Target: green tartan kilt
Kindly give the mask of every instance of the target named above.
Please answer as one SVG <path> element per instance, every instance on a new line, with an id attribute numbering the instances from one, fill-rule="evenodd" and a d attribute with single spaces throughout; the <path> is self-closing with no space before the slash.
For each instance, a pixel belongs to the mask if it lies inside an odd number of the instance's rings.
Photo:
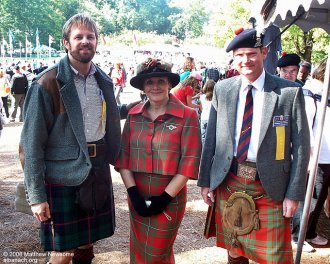
<path id="1" fill-rule="evenodd" d="M 46 184 L 47 197 L 52 218 L 48 221 L 41 223 L 40 235 L 41 241 L 45 251 L 56 251 L 60 252 L 75 249 L 80 246 L 90 244 L 104 238 L 112 236 L 114 234 L 115 224 L 115 212 L 112 185 L 109 186 L 110 190 L 110 196 L 104 208 L 101 212 L 92 213 L 87 213 L 80 208 L 76 201 L 76 193 L 77 187 L 67 186 L 52 184 Z"/>
<path id="2" fill-rule="evenodd" d="M 130 214 L 130 263 L 134 263 L 138 264 L 142 263 L 147 264 L 163 263 L 170 264 L 175 263 L 173 249 L 174 242 L 185 212 L 186 202 L 187 188 L 185 185 L 182 189 L 166 208 L 163 213 L 149 217 L 142 217 L 137 214 L 132 205 L 130 200 L 128 199 L 129 210 Z M 154 174 L 134 173 L 134 176 L 137 187 L 142 196 L 147 197 L 159 195 L 163 192 L 170 181 L 172 180 L 173 176 Z"/>
<path id="3" fill-rule="evenodd" d="M 283 218 L 283 207 L 282 202 L 273 201 L 265 192 L 260 182 L 241 178 L 230 172 L 225 180 L 216 190 L 216 201 L 215 216 L 216 234 L 217 246 L 225 248 L 254 261 L 261 264 L 278 263 L 285 264 L 289 264 L 293 263 L 293 255 L 291 241 L 291 237 L 290 218 Z M 236 236 L 241 246 L 237 248 L 232 246 L 232 238 L 230 234 L 224 227 L 221 220 L 226 202 L 231 194 L 236 191 L 246 191 L 247 193 L 256 197 L 264 194 L 263 198 L 254 200 L 258 211 L 260 228 L 257 230 L 252 230 L 249 234 Z"/>

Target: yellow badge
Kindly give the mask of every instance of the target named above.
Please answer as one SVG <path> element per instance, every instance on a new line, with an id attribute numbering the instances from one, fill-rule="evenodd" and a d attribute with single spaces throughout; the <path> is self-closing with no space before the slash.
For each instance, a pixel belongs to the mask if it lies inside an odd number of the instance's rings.
<path id="1" fill-rule="evenodd" d="M 106 102 L 104 99 L 102 102 L 102 115 L 101 119 L 102 125 L 102 132 L 105 133 L 106 121 Z"/>
<path id="2" fill-rule="evenodd" d="M 284 160 L 285 141 L 285 126 L 277 126 L 276 129 L 276 160 Z"/>

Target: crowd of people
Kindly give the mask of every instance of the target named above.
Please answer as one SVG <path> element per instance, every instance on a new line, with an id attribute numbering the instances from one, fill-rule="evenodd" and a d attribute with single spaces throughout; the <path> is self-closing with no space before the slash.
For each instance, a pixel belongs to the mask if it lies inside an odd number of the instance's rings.
<path id="1" fill-rule="evenodd" d="M 268 51 L 263 42 L 263 37 L 254 28 L 238 30 L 225 50 L 233 56 L 225 73 L 215 67 L 207 67 L 202 61 L 195 64 L 194 57 L 187 56 L 183 65 L 173 71 L 173 63 L 157 57 L 144 59 L 133 68 L 118 62 L 104 65 L 92 62 L 97 49 L 98 31 L 92 18 L 84 14 L 76 14 L 63 25 L 63 42 L 67 55 L 46 70 L 34 73 L 33 68 L 19 63 L 13 65 L 13 75 L 7 70 L 0 71 L 0 90 L 5 116 L 15 123 L 18 107 L 20 111 L 19 121 L 24 121 L 19 147 L 28 202 L 36 219 L 40 221 L 40 239 L 45 251 L 62 252 L 51 256 L 50 263 L 91 263 L 94 256 L 93 243 L 115 233 L 115 208 L 109 164 L 113 165 L 120 174 L 126 188 L 130 220 L 130 263 L 175 263 L 173 247 L 185 210 L 187 199 L 187 181 L 193 178 L 201 189 L 201 197 L 209 207 L 205 227 L 205 237 L 216 237 L 216 245 L 228 249 L 228 263 L 247 263 L 251 260 L 260 263 L 293 263 L 292 239 L 297 242 L 302 207 L 305 196 L 310 157 L 313 153 L 315 131 L 320 124 L 319 107 L 325 72 L 325 59 L 313 71 L 310 63 L 300 61 L 299 55 L 283 53 L 277 62 L 278 76 L 265 71 L 264 64 Z M 328 105 L 319 164 L 318 187 L 314 195 L 316 205 L 311 212 L 306 241 L 319 245 L 326 245 L 329 240 L 316 233 L 316 225 L 328 194 L 330 153 L 329 131 L 330 125 Z M 143 94 L 143 100 L 124 105 L 118 98 L 128 82 Z M 10 93 L 14 104 L 12 115 L 5 106 Z M 122 134 L 119 119 L 126 119 Z"/>

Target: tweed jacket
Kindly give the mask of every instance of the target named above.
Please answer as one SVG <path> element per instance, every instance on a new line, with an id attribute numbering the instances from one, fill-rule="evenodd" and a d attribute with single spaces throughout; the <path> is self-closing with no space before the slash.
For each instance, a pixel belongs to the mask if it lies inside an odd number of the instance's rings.
<path id="1" fill-rule="evenodd" d="M 262 116 L 256 163 L 261 183 L 268 195 L 275 201 L 281 201 L 286 197 L 292 200 L 303 200 L 305 195 L 305 190 L 308 164 L 310 155 L 309 132 L 305 110 L 305 105 L 302 90 L 296 83 L 288 81 L 266 73 L 264 88 L 264 99 L 262 112 Z M 233 159 L 234 147 L 234 135 L 236 120 L 236 115 L 239 91 L 241 84 L 241 77 L 237 76 L 220 82 L 215 87 L 210 116 L 207 128 L 206 140 L 203 149 L 199 175 L 198 186 L 203 187 L 209 187 L 211 191 L 215 190 L 223 181 L 228 174 Z M 281 116 L 286 117 L 288 121 L 285 127 L 284 158 L 280 159 L 276 158 L 277 135 L 274 123 L 275 118 Z"/>
<path id="2" fill-rule="evenodd" d="M 79 185 L 87 178 L 92 166 L 89 156 L 84 130 L 83 117 L 80 102 L 67 55 L 60 62 L 38 76 L 34 81 L 26 96 L 24 108 L 24 122 L 19 149 L 21 162 L 24 169 L 24 174 L 29 203 L 34 204 L 47 201 L 45 189 L 45 181 L 50 183 L 71 186 Z M 95 77 L 106 102 L 106 137 L 109 148 L 107 155 L 107 161 L 113 165 L 119 153 L 121 139 L 120 114 L 114 95 L 112 80 L 96 66 Z"/>

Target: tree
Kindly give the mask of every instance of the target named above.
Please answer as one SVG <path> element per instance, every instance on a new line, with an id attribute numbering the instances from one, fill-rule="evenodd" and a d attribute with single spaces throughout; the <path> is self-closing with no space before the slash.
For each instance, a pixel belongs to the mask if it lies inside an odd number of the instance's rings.
<path id="1" fill-rule="evenodd" d="M 117 13 L 117 25 L 122 29 L 135 30 L 139 30 L 143 32 L 155 32 L 161 34 L 168 33 L 170 30 L 170 22 L 167 18 L 172 14 L 173 10 L 168 6 L 167 0 L 141 0 L 137 1 L 131 0 L 122 0 L 118 2 Z"/>
<path id="2" fill-rule="evenodd" d="M 234 0 L 232 1 L 224 2 L 219 11 L 215 15 L 216 31 L 214 32 L 214 36 L 216 40 L 217 45 L 222 48 L 226 46 L 227 42 L 234 37 L 234 31 L 240 27 L 247 28 L 251 26 L 247 24 L 251 14 L 251 9 L 252 5 L 250 0 Z"/>
<path id="3" fill-rule="evenodd" d="M 203 5 L 203 1 L 199 0 L 194 0 L 190 5 L 185 7 L 185 9 L 170 16 L 170 18 L 172 25 L 172 33 L 176 35 L 179 39 L 184 39 L 188 37 L 194 37 L 192 38 L 198 37 L 203 35 L 203 29 L 206 24 L 209 20 L 208 21 L 208 16 L 205 10 L 205 6 Z M 179 10 L 181 9 L 176 9 Z"/>
<path id="4" fill-rule="evenodd" d="M 327 52 L 327 48 L 330 41 L 330 36 L 322 29 L 313 29 L 307 32 L 303 32 L 298 26 L 292 25 L 282 36 L 282 44 L 283 50 L 289 53 L 295 53 L 299 55 L 303 60 L 314 63 L 318 62 L 326 56 Z"/>
<path id="5" fill-rule="evenodd" d="M 19 42 L 25 43 L 25 39 L 26 33 L 30 41 L 35 38 L 36 30 L 38 27 L 40 43 L 47 44 L 48 46 L 48 35 L 50 34 L 56 37 L 60 36 L 61 29 L 65 19 L 60 8 L 62 5 L 55 0 L 21 0 L 19 3 L 11 0 L 1 0 L 0 16 L 1 18 L 0 23 L 0 27 L 2 30 L 1 34 L 5 37 L 7 32 L 12 31 L 15 38 L 14 47 L 18 47 Z M 35 45 L 35 40 L 31 42 Z"/>

